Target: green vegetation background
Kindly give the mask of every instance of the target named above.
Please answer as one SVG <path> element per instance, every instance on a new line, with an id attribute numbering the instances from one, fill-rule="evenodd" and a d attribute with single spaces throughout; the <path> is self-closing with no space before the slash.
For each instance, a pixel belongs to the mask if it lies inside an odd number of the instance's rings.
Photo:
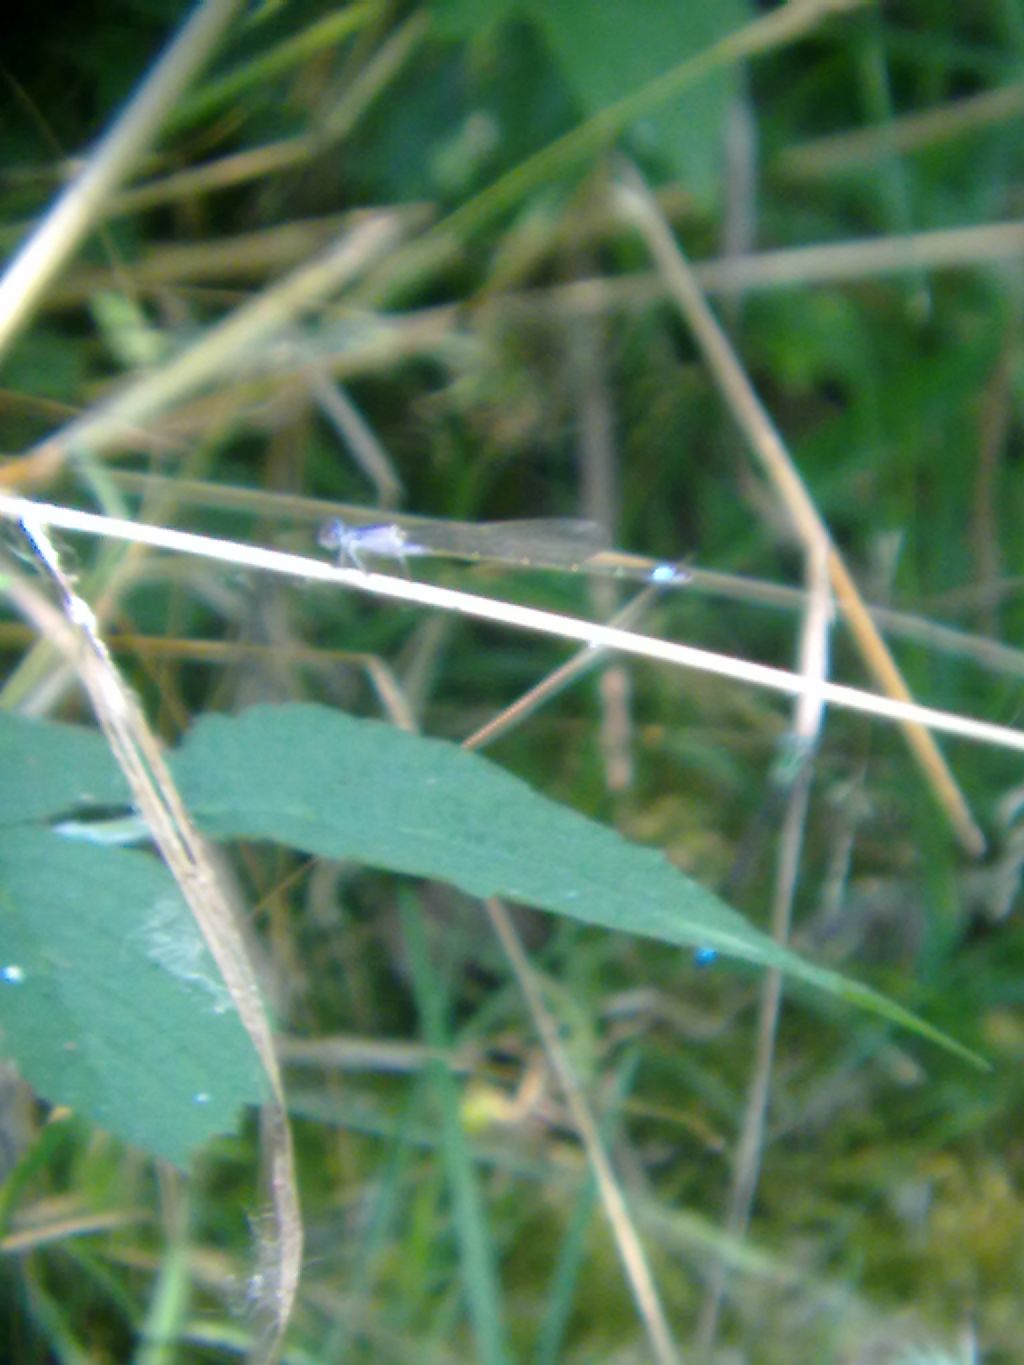
<path id="1" fill-rule="evenodd" d="M 1024 7 L 1016 0 L 956 8 L 931 0 L 810 13 L 803 33 L 648 100 L 653 81 L 765 17 L 756 5 L 449 0 L 421 8 L 369 1 L 343 8 L 288 2 L 252 6 L 169 121 L 163 141 L 133 183 L 157 186 L 145 201 L 117 203 L 4 361 L 0 399 L 4 449 L 13 457 L 321 250 L 356 208 L 401 207 L 413 245 L 441 224 L 445 250 L 410 269 L 399 255 L 343 300 L 312 309 L 295 324 L 286 357 L 265 356 L 154 422 L 108 468 L 246 486 L 266 495 L 256 514 L 162 493 L 168 524 L 315 550 L 293 496 L 375 505 L 398 478 L 404 510 L 466 519 L 604 514 L 622 548 L 748 577 L 799 584 L 800 554 L 639 243 L 606 208 L 617 150 L 644 167 L 692 260 L 790 249 L 790 282 L 762 274 L 711 298 L 868 599 L 961 631 L 957 647 L 893 636 L 893 650 L 919 701 L 1012 726 L 1019 724 L 1024 614 L 1024 362 L 1020 254 L 997 253 L 984 229 L 1017 220 L 1024 195 Z M 758 978 L 725 965 L 699 970 L 684 951 L 522 911 L 520 923 L 576 1068 L 598 1109 L 684 1360 L 694 1343 L 713 1265 L 729 1267 L 716 1361 L 1007 1361 L 1024 1358 L 1021 1157 L 1020 777 L 1017 756 L 957 741 L 943 745 L 990 849 L 972 863 L 959 850 L 894 728 L 836 712 L 829 716 L 816 762 L 796 899 L 796 949 L 884 992 L 992 1062 L 988 1074 L 825 996 L 788 999 L 782 1016 L 757 1198 L 745 1237 L 722 1233 L 731 1162 L 751 1076 Z M 287 1358 L 306 1361 L 647 1360 L 649 1350 L 563 1106 L 498 945 L 468 897 L 255 844 L 235 858 L 282 1029 L 295 1043 L 288 1076 L 307 1226 L 307 1264 Z M 224 1360 L 243 1351 L 260 1213 L 256 1123 L 208 1145 L 186 1181 L 75 1117 L 55 1118 L 13 1089 L 0 1315 L 11 1361 Z M 205 567 L 189 578 L 162 560 L 117 600 L 110 631 L 125 672 L 169 743 L 203 713 L 302 699 L 378 718 L 397 694 L 425 733 L 459 742 L 565 658 L 559 644 Z M 633 661 L 577 683 L 496 743 L 489 756 L 552 797 L 665 852 L 684 871 L 767 929 L 779 835 L 778 763 L 790 719 L 786 704 L 748 688 Z M 0 68 L 0 233 L 11 250 L 168 41 L 180 5 L 68 5 Z M 662 595 L 644 630 L 792 668 L 798 619 L 791 613 L 699 592 Z M 488 1331 L 465 1308 L 479 1292 L 446 1140 L 460 1120 L 484 1198 L 487 1257 L 499 1268 Z M 463 568 L 423 568 L 424 575 L 579 614 L 611 612 L 582 582 Z M 324 386 L 353 402 L 391 464 L 378 483 L 351 455 Z M 979 230 L 942 268 L 917 263 L 910 244 L 950 227 Z M 433 1084 L 427 992 L 459 1065 L 454 1092 Z M 880 246 L 873 265 L 855 274 L 802 249 L 868 238 Z M 94 506 L 94 473 L 67 465 L 41 496 Z M 865 685 L 858 658 L 837 627 L 833 676 Z M 607 495 L 591 435 L 595 409 L 614 453 Z M 12 680 L 27 641 L 11 616 L 1 637 Z M 76 542 L 82 575 L 112 576 L 96 547 Z M 594 126 L 595 116 L 635 97 L 620 126 Z M 174 189 L 176 173 L 212 165 L 207 180 Z M 59 718 L 87 720 L 84 703 L 68 693 Z M 594 280 L 587 307 L 563 286 Z M 331 1058 L 298 1042 L 337 1039 Z M 255 170 L 226 178 L 242 152 Z"/>

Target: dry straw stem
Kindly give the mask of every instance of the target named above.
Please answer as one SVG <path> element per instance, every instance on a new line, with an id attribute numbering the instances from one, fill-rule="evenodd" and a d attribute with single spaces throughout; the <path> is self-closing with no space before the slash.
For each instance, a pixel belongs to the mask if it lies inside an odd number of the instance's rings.
<path id="1" fill-rule="evenodd" d="M 320 255 L 326 248 L 354 226 L 366 213 L 357 210 L 305 220 L 296 220 L 222 238 L 199 241 L 169 241 L 141 247 L 130 266 L 131 286 L 137 293 L 156 292 L 170 286 L 202 286 L 205 281 L 215 281 L 222 296 L 229 281 L 247 287 Z M 118 275 L 112 265 L 81 265 L 51 288 L 42 306 L 60 308 L 86 303 L 99 291 L 116 288 Z M 231 302 L 237 302 L 237 289 Z"/>
<path id="2" fill-rule="evenodd" d="M 268 1359 L 287 1325 L 296 1295 L 301 1264 L 303 1238 L 290 1131 L 272 1035 L 256 979 L 230 904 L 200 836 L 193 826 L 167 768 L 158 743 L 131 691 L 124 684 L 100 635 L 91 608 L 74 591 L 45 532 L 44 522 L 27 511 L 20 522 L 42 566 L 56 587 L 65 612 L 63 616 L 18 574 L 7 574 L 7 592 L 23 615 L 64 654 L 88 693 L 101 728 L 130 787 L 135 804 L 204 937 L 268 1078 L 271 1095 L 264 1108 L 264 1136 L 274 1217 L 273 1235 L 260 1247 L 261 1257 L 271 1268 L 267 1297 L 261 1306 L 273 1315 L 272 1340 L 262 1343 Z"/>
<path id="3" fill-rule="evenodd" d="M 514 974 L 551 1069 L 563 1093 L 575 1130 L 585 1153 L 627 1280 L 650 1343 L 653 1358 L 661 1365 L 674 1365 L 680 1358 L 646 1253 L 589 1101 L 560 1038 L 558 1027 L 547 1007 L 540 981 L 532 966 L 507 907 L 498 898 L 488 898 L 483 906 Z M 592 647 L 583 649 L 463 742 L 463 747 L 473 751 L 514 727 L 586 670 L 603 660 L 608 651 Z M 657 590 L 648 587 L 624 607 L 613 620 L 616 625 L 625 625 L 653 600 Z"/>
<path id="4" fill-rule="evenodd" d="M 36 1222 L 0 1237 L 0 1254 L 7 1256 L 23 1256 L 52 1245 L 66 1250 L 70 1238 L 96 1235 L 132 1227 L 147 1220 L 147 1216 L 143 1211 L 113 1212 L 68 1217 L 60 1203 L 53 1201 L 54 1207 L 51 1216 L 44 1222 Z M 52 1113 L 49 1122 L 55 1121 Z"/>
<path id="5" fill-rule="evenodd" d="M 780 436 L 742 368 L 729 341 L 704 298 L 691 269 L 649 189 L 635 169 L 625 167 L 616 194 L 625 218 L 639 229 L 671 295 L 690 326 L 738 424 L 788 512 L 798 536 L 807 551 L 825 550 L 832 586 L 866 664 L 889 696 L 909 703 L 911 695 L 851 577 Z M 905 737 L 938 801 L 965 850 L 975 857 L 984 853 L 984 840 L 940 751 L 928 731 L 913 721 L 903 724 Z"/>
<path id="6" fill-rule="evenodd" d="M 399 27 L 358 71 L 333 108 L 313 132 L 301 134 L 221 157 L 214 161 L 173 172 L 107 197 L 95 208 L 95 225 L 160 205 L 193 200 L 295 169 L 311 159 L 322 157 L 349 132 L 359 118 L 397 76 L 429 27 L 426 11 L 418 11 Z M 109 279 L 110 271 L 88 270 L 77 274 L 70 292 L 64 284 L 47 296 L 47 303 L 77 301 L 98 287 L 96 281 Z M 318 41 L 322 43 L 328 36 L 326 30 L 331 24 L 351 28 L 348 10 L 344 19 L 333 16 L 324 22 Z M 223 242 L 224 256 L 231 257 L 232 241 Z M 169 249 L 174 260 L 190 248 Z M 233 262 L 229 258 L 223 263 L 229 270 Z M 287 232 L 291 225 L 271 231 Z M 11 229 L 3 228 L 0 242 Z"/>
<path id="7" fill-rule="evenodd" d="M 113 396 L 50 436 L 18 462 L 23 475 L 30 475 L 34 460 L 49 468 L 52 461 L 83 451 L 96 456 L 134 439 L 137 429 L 168 408 L 229 373 L 233 374 L 253 360 L 300 312 L 329 298 L 374 260 L 392 248 L 398 238 L 399 220 L 390 213 L 370 214 L 324 254 L 241 307 L 207 332 L 193 345 L 162 366 L 132 382 Z"/>
<path id="8" fill-rule="evenodd" d="M 384 598 L 449 611 L 527 631 L 557 637 L 736 680 L 792 696 L 818 690 L 824 703 L 900 722 L 909 722 L 1011 750 L 1024 751 L 1024 732 L 987 722 L 827 681 L 812 687 L 797 673 L 536 608 L 389 575 L 338 566 L 327 561 L 261 547 L 33 501 L 0 492 L 0 515 L 15 522 L 29 516 L 41 525 L 130 542 L 305 581 L 350 588 Z"/>
<path id="9" fill-rule="evenodd" d="M 399 27 L 364 64 L 314 131 L 241 151 L 151 180 L 104 199 L 95 206 L 94 226 L 146 209 L 202 197 L 291 170 L 314 158 L 322 157 L 341 140 L 402 69 L 430 25 L 426 11 L 418 11 Z M 307 256 L 324 245 L 326 219 L 312 224 L 288 224 L 212 244 L 173 245 L 143 254 L 142 261 L 156 256 L 156 279 L 148 279 L 137 261 L 133 262 L 132 281 L 136 289 L 154 283 L 194 277 L 186 266 L 182 274 L 181 264 L 203 255 L 216 279 L 231 278 L 241 267 L 251 273 L 254 262 L 253 244 L 257 239 L 275 243 L 267 264 L 281 266 Z M 86 299 L 98 288 L 107 287 L 115 275 L 111 269 L 87 267 L 75 272 L 73 281 L 62 281 L 48 292 L 43 306 L 61 306 Z M 315 43 L 321 45 L 330 39 L 330 27 L 352 27 L 351 7 L 343 19 L 333 16 L 313 26 Z M 317 234 L 319 241 L 296 254 L 286 248 L 295 231 Z M 0 245 L 33 229 L 28 224 L 0 228 Z M 176 122 L 172 114 L 168 121 L 173 129 Z"/>
<path id="10" fill-rule="evenodd" d="M 864 240 L 782 248 L 730 258 L 710 258 L 691 267 L 705 293 L 751 292 L 916 272 L 1017 261 L 1024 252 L 1024 222 L 1010 222 L 941 229 Z M 131 266 L 133 287 L 142 293 L 170 285 L 201 286 L 205 280 L 250 282 L 319 252 L 358 216 L 352 212 L 269 227 L 212 242 L 164 243 L 142 250 Z M 584 278 L 561 284 L 486 296 L 486 302 L 474 304 L 473 317 L 549 314 L 559 318 L 600 315 L 617 310 L 647 308 L 663 299 L 664 285 L 657 273 L 645 272 L 612 277 Z M 465 323 L 465 311 L 460 305 L 449 304 L 388 315 L 386 323 L 397 341 L 407 332 L 423 338 L 430 347 Z M 41 306 L 63 307 L 84 302 L 99 290 L 117 286 L 112 267 L 82 266 L 55 285 Z M 422 221 L 431 210 L 424 204 L 404 208 Z"/>
<path id="11" fill-rule="evenodd" d="M 746 292 L 847 281 L 884 275 L 1017 262 L 1024 253 L 1024 222 L 1011 222 L 925 231 L 897 236 L 776 249 L 728 259 L 715 258 L 691 265 L 691 270 L 700 287 L 709 294 L 725 294 L 740 288 Z M 619 277 L 584 279 L 488 300 L 487 308 L 500 311 L 549 312 L 557 316 L 602 313 L 615 309 L 646 308 L 664 298 L 664 280 L 658 273 L 638 273 Z"/>
<path id="12" fill-rule="evenodd" d="M 557 1025 L 546 1006 L 541 986 L 505 904 L 494 897 L 484 902 L 485 910 L 515 976 L 551 1068 L 561 1088 L 579 1140 L 585 1152 L 636 1306 L 650 1343 L 653 1358 L 662 1365 L 674 1365 L 680 1358 L 646 1253 L 584 1089 L 561 1042 Z M 559 691 L 606 656 L 606 649 L 590 647 L 579 652 L 462 743 L 470 751 L 481 747 L 526 718 Z M 612 621 L 621 626 L 635 618 L 656 596 L 656 589 L 647 588 L 626 605 Z"/>
<path id="13" fill-rule="evenodd" d="M 608 652 L 604 647 L 587 646 L 551 672 L 463 741 L 463 747 L 470 749 L 480 748 L 500 737 L 532 715 L 551 699 L 559 694 L 585 673 L 605 660 Z M 613 628 L 625 628 L 631 625 L 657 597 L 658 589 L 649 587 L 634 597 L 614 615 L 609 623 Z"/>
<path id="14" fill-rule="evenodd" d="M 493 897 L 484 903 L 492 925 L 511 966 L 550 1065 L 560 1085 L 575 1128 L 583 1147 L 632 1293 L 648 1337 L 653 1358 L 660 1365 L 677 1365 L 681 1360 L 643 1246 L 590 1105 L 563 1046 L 556 1023 L 547 1009 L 539 982 L 504 904 Z"/>
<path id="15" fill-rule="evenodd" d="M 0 356 L 6 348 L 53 277 L 102 216 L 105 204 L 117 186 L 128 177 L 143 151 L 155 137 L 168 112 L 209 55 L 236 12 L 242 7 L 241 0 L 203 0 L 87 161 L 85 168 L 65 190 L 0 280 Z"/>
<path id="16" fill-rule="evenodd" d="M 807 597 L 800 642 L 800 667 L 809 689 L 796 701 L 793 732 L 800 763 L 787 792 L 776 865 L 771 917 L 772 937 L 782 946 L 788 945 L 811 788 L 811 755 L 816 746 L 824 717 L 822 686 L 827 676 L 832 609 L 827 548 L 821 541 L 806 556 Z M 748 1227 L 759 1178 L 784 982 L 781 970 L 770 967 L 761 983 L 753 1068 L 732 1168 L 725 1229 L 732 1238 L 743 1237 Z M 726 1257 L 720 1255 L 714 1264 L 698 1328 L 698 1343 L 703 1356 L 709 1353 L 715 1337 L 728 1274 Z"/>
<path id="17" fill-rule="evenodd" d="M 365 314 L 360 331 L 347 330 L 343 346 L 329 342 L 332 307 L 323 312 L 326 331 L 273 354 L 272 369 L 264 358 L 258 377 L 222 376 L 218 393 L 185 403 L 133 433 L 135 443 L 145 448 L 202 435 L 231 407 L 243 407 L 250 397 L 265 403 L 269 386 L 284 392 L 307 374 L 311 358 L 327 373 L 344 378 L 379 371 L 410 357 L 442 353 L 450 338 L 457 337 L 467 315 L 456 305 L 446 305 L 382 317 Z M 692 267 L 699 284 L 711 294 L 729 289 L 762 290 L 932 269 L 990 265 L 1019 258 L 1024 249 L 1024 224 L 1015 222 L 767 252 L 726 262 L 714 259 Z M 289 225 L 233 238 L 229 243 L 163 247 L 133 265 L 133 283 L 143 290 L 174 281 L 195 283 L 211 273 L 219 280 L 235 277 L 247 282 L 322 250 L 325 241 L 355 221 L 355 214 Z M 664 284 L 657 274 L 639 274 L 623 278 L 582 280 L 549 288 L 491 297 L 473 312 L 479 324 L 492 316 L 554 314 L 560 317 L 601 315 L 614 310 L 644 308 L 664 297 Z M 23 488 L 49 474 L 49 463 L 36 456 L 11 460 L 0 469 L 0 485 Z M 111 272 L 89 269 L 51 291 L 54 301 L 78 300 L 111 283 Z M 401 211 L 404 231 L 423 218 L 421 208 Z"/>
<path id="18" fill-rule="evenodd" d="M 826 136 L 786 150 L 773 163 L 772 170 L 799 178 L 814 178 L 848 170 L 855 165 L 868 165 L 897 153 L 908 153 L 970 134 L 983 127 L 1018 119 L 1024 110 L 1024 83 L 1017 82 L 920 112 L 895 118 L 882 127 Z"/>
<path id="19" fill-rule="evenodd" d="M 334 143 L 340 142 L 401 71 L 430 26 L 426 9 L 415 12 L 362 64 L 335 104 L 315 130 L 232 154 L 203 165 L 191 167 L 125 191 L 111 203 L 108 216 L 112 217 L 179 200 L 187 200 L 294 169 L 309 160 L 324 156 Z M 322 22 L 325 26 L 340 23 L 350 26 L 351 9 Z M 377 7 L 365 6 L 362 18 L 371 19 Z M 331 42 L 339 40 L 332 33 Z"/>

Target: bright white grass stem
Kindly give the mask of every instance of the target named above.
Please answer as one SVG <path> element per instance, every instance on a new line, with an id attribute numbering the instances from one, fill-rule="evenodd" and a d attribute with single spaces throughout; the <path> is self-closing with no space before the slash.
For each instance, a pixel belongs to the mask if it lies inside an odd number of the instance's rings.
<path id="1" fill-rule="evenodd" d="M 1024 732 L 923 705 L 891 699 L 845 685 L 806 678 L 792 672 L 544 610 L 384 574 L 335 565 L 327 561 L 25 499 L 0 493 L 0 516 L 16 521 L 27 515 L 42 525 L 141 544 L 313 582 L 332 583 L 383 597 L 454 612 L 532 632 L 541 633 L 738 680 L 793 696 L 819 690 L 823 702 L 891 720 L 916 722 L 931 729 L 1014 750 L 1024 751 Z"/>

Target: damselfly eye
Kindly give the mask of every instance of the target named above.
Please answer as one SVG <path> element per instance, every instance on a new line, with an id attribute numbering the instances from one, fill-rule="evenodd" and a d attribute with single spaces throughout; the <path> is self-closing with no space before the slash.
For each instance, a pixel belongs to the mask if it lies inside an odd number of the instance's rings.
<path id="1" fill-rule="evenodd" d="M 320 525 L 317 537 L 318 544 L 324 549 L 335 550 L 341 546 L 344 533 L 344 525 L 339 519 L 333 518 Z"/>

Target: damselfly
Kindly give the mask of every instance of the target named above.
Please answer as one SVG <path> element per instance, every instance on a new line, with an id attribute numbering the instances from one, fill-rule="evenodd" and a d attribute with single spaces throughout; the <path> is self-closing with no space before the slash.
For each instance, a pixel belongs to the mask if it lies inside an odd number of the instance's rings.
<path id="1" fill-rule="evenodd" d="M 594 573 L 674 587 L 690 582 L 691 574 L 685 566 L 612 550 L 605 529 L 592 521 L 550 518 L 472 524 L 399 515 L 393 522 L 364 524 L 362 509 L 310 498 L 199 481 L 111 470 L 111 478 L 126 491 L 149 493 L 164 491 L 177 500 L 270 518 L 281 517 L 320 522 L 319 543 L 343 562 L 365 569 L 372 560 L 405 561 L 415 556 L 438 555 L 481 561 L 491 560 L 521 567 Z M 338 509 L 353 520 L 347 521 L 336 515 Z"/>
<path id="2" fill-rule="evenodd" d="M 690 572 L 681 565 L 610 550 L 606 531 L 599 524 L 584 520 L 555 518 L 474 523 L 419 519 L 407 526 L 397 522 L 357 526 L 334 517 L 323 524 L 318 535 L 319 545 L 336 553 L 340 564 L 346 561 L 364 571 L 373 560 L 406 561 L 413 556 L 444 556 L 476 561 L 492 561 L 521 567 L 592 573 L 636 579 L 662 586 L 681 586 L 690 580 Z"/>

